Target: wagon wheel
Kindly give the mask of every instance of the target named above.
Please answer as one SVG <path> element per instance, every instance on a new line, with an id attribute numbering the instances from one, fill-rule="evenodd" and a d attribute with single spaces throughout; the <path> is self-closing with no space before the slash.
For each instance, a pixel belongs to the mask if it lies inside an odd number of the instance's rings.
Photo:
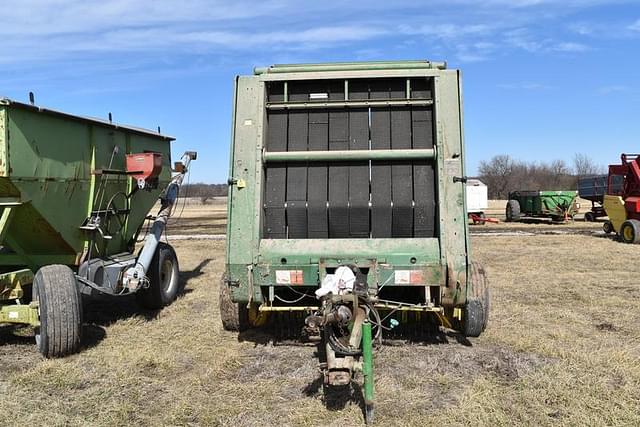
<path id="1" fill-rule="evenodd" d="M 607 234 L 609 234 L 615 231 L 613 225 L 610 221 L 606 221 L 603 225 L 603 231 Z"/>
<path id="2" fill-rule="evenodd" d="M 36 345 L 40 353 L 47 358 L 56 357 L 61 357 L 78 352 L 81 345 L 83 308 L 80 294 L 77 287 L 76 277 L 69 267 L 62 265 L 48 265 L 39 269 L 34 278 L 32 289 L 32 298 L 38 305 L 38 311 L 40 323 L 35 330 Z"/>
<path id="3" fill-rule="evenodd" d="M 623 241 L 623 242 L 631 244 L 640 244 L 640 220 L 631 219 L 626 221 L 621 225 L 619 234 Z"/>

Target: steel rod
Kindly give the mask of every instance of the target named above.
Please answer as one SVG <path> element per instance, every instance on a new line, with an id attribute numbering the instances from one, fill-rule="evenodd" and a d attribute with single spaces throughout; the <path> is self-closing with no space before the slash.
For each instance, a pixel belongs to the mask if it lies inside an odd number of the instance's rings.
<path id="1" fill-rule="evenodd" d="M 401 160 L 424 159 L 434 159 L 436 155 L 436 151 L 434 147 L 433 149 L 412 149 L 390 150 L 347 150 L 325 151 L 299 151 L 277 152 L 264 152 L 263 157 L 263 162 L 302 162 L 325 161 L 354 161 L 377 160 Z"/>
<path id="2" fill-rule="evenodd" d="M 382 100 L 376 101 L 372 100 L 362 101 L 344 101 L 322 102 L 297 102 L 293 103 L 289 102 L 275 103 L 270 103 L 266 104 L 266 108 L 272 110 L 291 109 L 342 108 L 384 107 L 395 106 L 428 106 L 433 105 L 433 100 L 429 99 L 418 100 L 417 98 L 412 100 Z"/>
<path id="3" fill-rule="evenodd" d="M 269 67 L 258 67 L 254 68 L 254 75 L 281 73 L 312 72 L 335 71 L 372 70 L 394 70 L 399 69 L 403 70 L 410 69 L 446 69 L 447 65 L 446 62 L 416 61 L 415 62 L 407 61 L 405 62 L 373 62 L 351 63 L 316 64 L 280 65 L 276 65 Z"/>

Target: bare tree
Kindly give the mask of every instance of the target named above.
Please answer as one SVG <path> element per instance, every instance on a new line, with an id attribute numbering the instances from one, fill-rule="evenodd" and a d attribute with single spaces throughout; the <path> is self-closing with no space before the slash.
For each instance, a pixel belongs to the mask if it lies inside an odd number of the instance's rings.
<path id="1" fill-rule="evenodd" d="M 507 155 L 498 155 L 487 161 L 480 162 L 479 169 L 479 177 L 488 187 L 489 197 L 493 199 L 506 199 L 511 191 L 546 190 L 571 190 L 577 187 L 577 178 L 564 160 L 555 160 L 549 163 L 539 162 L 526 162 L 515 160 Z"/>
<path id="2" fill-rule="evenodd" d="M 509 190 L 513 184 L 516 163 L 509 155 L 498 155 L 493 157 L 490 161 L 481 161 L 479 167 L 479 172 L 482 179 L 490 190 L 493 198 L 506 198 Z"/>
<path id="3" fill-rule="evenodd" d="M 575 153 L 573 160 L 573 170 L 574 174 L 578 177 L 583 177 L 585 176 L 603 174 L 604 172 L 602 166 L 598 165 L 589 157 L 585 154 L 581 153 Z"/>

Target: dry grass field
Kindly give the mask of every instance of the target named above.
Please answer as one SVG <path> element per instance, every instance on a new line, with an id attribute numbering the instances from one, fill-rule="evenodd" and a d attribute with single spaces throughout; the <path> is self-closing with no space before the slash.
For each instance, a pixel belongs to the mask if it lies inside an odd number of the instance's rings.
<path id="1" fill-rule="evenodd" d="M 442 334 L 429 343 L 385 346 L 375 354 L 377 425 L 616 425 L 640 425 L 640 317 L 639 248 L 592 234 L 598 225 L 577 223 L 566 225 L 523 224 L 526 234 L 493 235 L 484 231 L 510 230 L 503 225 L 472 226 L 474 256 L 488 268 L 493 292 L 493 304 L 489 328 L 482 337 L 465 342 L 452 334 Z M 263 332 L 250 332 L 239 336 L 221 329 L 217 299 L 219 280 L 224 264 L 224 240 L 174 240 L 181 265 L 181 276 L 187 290 L 176 302 L 158 313 L 139 311 L 134 302 L 93 304 L 86 309 L 85 346 L 82 353 L 60 360 L 42 360 L 33 345 L 28 331 L 0 331 L 0 423 L 31 425 L 362 425 L 362 396 L 358 388 L 323 396 L 314 346 L 273 343 Z M 224 233 L 224 205 L 188 207 L 179 223 L 184 227 L 169 234 L 169 242 L 174 235 Z"/>

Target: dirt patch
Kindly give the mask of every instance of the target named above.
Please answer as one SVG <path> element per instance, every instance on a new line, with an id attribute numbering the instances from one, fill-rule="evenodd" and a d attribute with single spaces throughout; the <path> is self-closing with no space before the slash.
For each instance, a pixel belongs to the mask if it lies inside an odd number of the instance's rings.
<path id="1" fill-rule="evenodd" d="M 375 374 L 379 409 L 392 418 L 395 413 L 406 410 L 406 402 L 410 400 L 412 409 L 426 411 L 449 407 L 457 404 L 461 395 L 480 377 L 507 385 L 554 361 L 535 353 L 517 352 L 508 348 L 491 345 L 463 345 L 453 340 L 444 344 L 405 344 L 401 346 L 384 346 L 375 352 Z M 279 385 L 278 394 L 287 400 L 311 398 L 320 399 L 328 409 L 351 404 L 358 406 L 362 404 L 361 388 L 362 378 L 358 375 L 353 386 L 338 388 L 325 388 L 318 367 L 318 348 L 314 345 L 275 345 L 270 341 L 267 345 L 256 345 L 242 357 L 242 366 L 235 374 L 235 380 L 242 383 L 249 381 L 265 381 Z M 393 403 L 396 398 L 405 399 L 404 404 Z"/>

